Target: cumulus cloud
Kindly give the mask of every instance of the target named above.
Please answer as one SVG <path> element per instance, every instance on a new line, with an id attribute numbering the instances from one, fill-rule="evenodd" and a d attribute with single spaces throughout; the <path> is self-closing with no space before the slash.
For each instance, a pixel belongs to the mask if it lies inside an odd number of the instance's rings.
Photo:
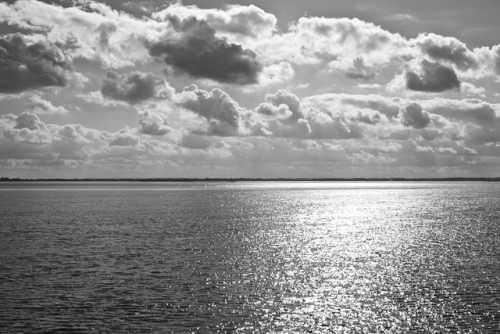
<path id="1" fill-rule="evenodd" d="M 124 128 L 114 133 L 84 127 L 80 124 L 69 124 L 61 125 L 44 123 L 36 114 L 25 112 L 18 116 L 10 114 L 0 116 L 0 159 L 28 159 L 36 161 L 35 165 L 46 164 L 57 160 L 64 162 L 63 160 L 77 160 L 87 164 L 91 159 L 125 158 L 130 154 L 136 155 L 146 151 L 146 147 L 142 145 L 140 136 L 136 129 Z M 152 149 L 151 142 L 148 149 Z"/>
<path id="2" fill-rule="evenodd" d="M 32 95 L 29 101 L 28 106 L 34 113 L 39 114 L 68 114 L 69 112 L 67 109 L 61 106 L 57 107 L 53 105 L 50 101 L 47 101 L 41 98 L 40 96 L 36 95 Z"/>
<path id="3" fill-rule="evenodd" d="M 224 10 L 216 9 L 201 9 L 195 6 L 185 6 L 178 4 L 172 4 L 165 9 L 159 12 L 154 14 L 154 17 L 164 20 L 173 17 L 177 17 L 181 19 L 186 19 L 190 17 L 195 17 L 199 20 L 204 20 L 219 33 L 224 33 L 237 35 L 247 37 L 257 38 L 270 35 L 275 29 L 277 21 L 275 16 L 253 5 L 248 6 L 232 5 L 227 6 Z"/>
<path id="4" fill-rule="evenodd" d="M 356 80 L 357 79 L 365 80 L 369 80 L 375 77 L 374 71 L 367 67 L 364 63 L 364 57 L 357 57 L 359 58 L 352 59 L 348 58 L 337 61 L 333 61 L 329 63 L 329 68 L 342 70 L 347 78 Z"/>
<path id="5" fill-rule="evenodd" d="M 470 123 L 480 125 L 481 127 L 488 126 L 495 126 L 500 124 L 500 108 L 498 105 L 492 104 L 476 99 L 459 100 L 443 99 L 433 99 L 420 102 L 425 109 L 430 111 L 431 113 L 441 115 L 453 121 L 458 121 L 464 123 Z"/>
<path id="6" fill-rule="evenodd" d="M 496 50 L 495 61 L 495 68 L 496 72 L 500 77 L 500 45 L 498 45 L 494 47 L 494 50 Z"/>
<path id="7" fill-rule="evenodd" d="M 358 110 L 366 109 L 378 111 L 390 119 L 396 117 L 399 113 L 402 101 L 401 98 L 384 97 L 384 96 L 373 94 L 364 95 L 346 94 L 338 94 L 330 93 L 328 94 L 314 95 L 306 98 L 302 101 L 306 106 L 316 108 L 322 110 L 327 110 L 331 112 L 339 111 L 345 113 L 350 111 L 357 115 Z"/>
<path id="8" fill-rule="evenodd" d="M 251 50 L 243 49 L 241 45 L 230 43 L 224 38 L 216 36 L 215 30 L 205 22 L 192 17 L 184 20 L 172 19 L 170 21 L 173 29 L 178 33 L 174 36 L 167 36 L 158 42 L 149 45 L 149 51 L 151 55 L 160 59 L 177 71 L 198 78 L 206 78 L 225 83 L 244 85 L 257 83 L 258 75 L 262 69 L 262 65 L 258 62 L 256 54 Z"/>
<path id="9" fill-rule="evenodd" d="M 406 74 L 406 88 L 413 91 L 432 92 L 441 92 L 460 87 L 460 82 L 456 74 L 453 69 L 437 63 L 430 62 L 424 59 L 421 63 L 421 73 L 416 73 L 412 71 L 408 71 Z"/>
<path id="10" fill-rule="evenodd" d="M 125 75 L 120 75 L 115 72 L 108 72 L 106 76 L 103 80 L 101 91 L 102 95 L 109 98 L 128 102 L 128 103 L 133 104 L 156 97 L 160 95 L 169 99 L 173 94 L 173 89 L 163 80 L 157 76 L 151 73 L 145 73 L 136 71 Z M 165 89 L 161 91 L 162 85 Z"/>
<path id="11" fill-rule="evenodd" d="M 259 104 L 259 105 L 255 110 L 258 114 L 271 117 L 274 118 L 281 118 L 285 119 L 290 118 L 292 117 L 292 113 L 287 105 L 283 104 L 276 106 L 271 103 L 267 102 Z"/>
<path id="12" fill-rule="evenodd" d="M 467 95 L 471 95 L 481 97 L 483 98 L 486 97 L 486 89 L 483 87 L 477 87 L 474 85 L 470 83 L 466 82 L 462 82 L 461 85 L 461 92 L 462 92 Z"/>
<path id="13" fill-rule="evenodd" d="M 354 123 L 349 123 L 347 119 L 341 114 L 334 114 L 326 113 L 316 109 L 312 109 L 308 114 L 306 118 L 308 119 L 311 130 L 310 138 L 327 139 L 342 139 L 363 138 L 363 131 L 361 127 Z"/>
<path id="14" fill-rule="evenodd" d="M 13 129 L 25 129 L 25 128 L 33 131 L 36 130 L 40 130 L 44 127 L 44 123 L 41 122 L 38 116 L 32 113 L 26 112 L 24 112 L 18 116 L 15 120 L 16 124 Z"/>
<path id="15" fill-rule="evenodd" d="M 45 35 L 47 39 L 53 43 L 66 44 L 64 48 L 72 58 L 80 57 L 99 61 L 108 68 L 116 68 L 133 65 L 147 61 L 149 57 L 148 51 L 144 46 L 144 40 L 157 40 L 161 30 L 165 28 L 165 23 L 149 19 L 139 19 L 125 13 L 114 10 L 105 4 L 93 1 L 79 1 L 73 6 L 61 6 L 33 0 L 19 0 L 10 5 L 0 4 L 0 20 L 14 26 L 38 32 Z"/>
<path id="16" fill-rule="evenodd" d="M 264 116 L 262 120 L 253 124 L 253 134 L 258 135 L 290 138 L 315 139 L 341 139 L 358 138 L 362 137 L 362 129 L 358 126 L 352 123 L 341 114 L 337 113 L 333 113 L 309 107 L 303 109 L 301 101 L 296 95 L 285 90 L 279 90 L 274 94 L 267 94 L 265 98 L 265 102 L 260 104 L 255 110 L 256 114 Z"/>
<path id="17" fill-rule="evenodd" d="M 154 113 L 150 111 L 146 111 L 141 114 L 141 118 L 139 122 L 140 126 L 140 133 L 156 136 L 162 136 L 168 133 L 172 130 L 167 124 L 166 120 L 162 116 L 157 113 Z"/>
<path id="18" fill-rule="evenodd" d="M 318 64 L 322 62 L 341 61 L 346 60 L 346 64 L 362 57 L 366 68 L 370 69 L 390 63 L 392 60 L 401 58 L 413 53 L 410 43 L 400 35 L 391 33 L 374 24 L 357 19 L 314 17 L 302 17 L 294 24 L 290 25 L 288 32 L 274 35 L 270 38 L 258 42 L 256 48 L 265 59 L 290 61 L 296 64 Z M 334 63 L 330 65 L 333 68 L 339 65 Z"/>
<path id="19" fill-rule="evenodd" d="M 136 146 L 140 143 L 140 139 L 137 135 L 133 133 L 128 129 L 123 129 L 113 134 L 112 133 L 111 139 L 109 142 L 110 147 L 111 146 Z"/>
<path id="20" fill-rule="evenodd" d="M 22 143 L 43 144 L 50 142 L 51 138 L 50 132 L 46 125 L 40 119 L 37 115 L 29 112 L 24 112 L 17 116 L 10 114 L 1 116 L 0 121 L 0 126 L 3 137 L 7 138 L 10 140 Z"/>
<path id="21" fill-rule="evenodd" d="M 13 35 L 0 37 L 0 93 L 15 93 L 37 88 L 53 86 L 66 86 L 68 82 L 67 71 L 69 68 L 69 63 L 65 56 L 63 51 L 57 46 L 48 42 L 39 42 L 31 43 L 24 38 L 20 33 Z"/>
<path id="22" fill-rule="evenodd" d="M 357 115 L 349 118 L 352 119 L 352 120 L 367 124 L 374 125 L 380 122 L 383 118 L 383 117 L 379 111 L 370 109 L 361 109 L 360 111 L 359 109 Z"/>
<path id="23" fill-rule="evenodd" d="M 269 103 L 275 107 L 279 107 L 282 105 L 286 106 L 291 113 L 290 118 L 294 120 L 301 118 L 303 118 L 303 114 L 301 110 L 301 103 L 299 98 L 295 95 L 283 89 L 279 89 L 275 94 L 267 94 L 265 97 L 265 101 Z M 263 110 L 258 111 L 265 114 L 271 114 Z M 276 113 L 275 111 L 270 113 Z"/>
<path id="24" fill-rule="evenodd" d="M 259 79 L 259 83 L 261 86 L 265 86 L 282 84 L 290 80 L 294 77 L 295 73 L 294 69 L 289 62 L 281 62 L 278 64 L 274 64 L 264 67 L 264 68 Z"/>
<path id="25" fill-rule="evenodd" d="M 450 37 L 445 37 L 430 33 L 432 34 L 420 34 L 415 40 L 416 44 L 420 47 L 425 54 L 436 60 L 443 60 L 448 61 L 457 66 L 461 70 L 475 69 L 478 65 L 478 62 L 474 53 L 468 49 L 466 45 L 457 39 Z"/>
<path id="26" fill-rule="evenodd" d="M 413 127 L 417 129 L 425 128 L 430 122 L 430 118 L 428 112 L 424 111 L 421 106 L 417 103 L 412 103 L 408 105 L 401 107 L 399 116 L 401 120 L 401 123 L 405 126 L 409 126 Z"/>
<path id="27" fill-rule="evenodd" d="M 242 107 L 225 92 L 219 89 L 214 89 L 209 92 L 198 88 L 195 84 L 185 88 L 184 91 L 176 95 L 175 101 L 178 105 L 195 113 L 203 117 L 210 122 L 208 132 L 214 135 L 227 136 L 239 134 L 240 127 L 242 120 L 242 115 L 245 111 Z"/>

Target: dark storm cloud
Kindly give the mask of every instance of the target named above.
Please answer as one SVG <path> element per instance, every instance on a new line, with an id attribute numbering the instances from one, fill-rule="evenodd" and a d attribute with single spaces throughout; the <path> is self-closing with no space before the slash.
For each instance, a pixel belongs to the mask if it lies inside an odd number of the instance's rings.
<path id="1" fill-rule="evenodd" d="M 454 70 L 438 63 L 434 63 L 424 60 L 421 62 L 422 72 L 420 75 L 409 70 L 406 75 L 406 88 L 414 91 L 433 92 L 440 92 L 460 87 L 460 83 Z"/>
<path id="2" fill-rule="evenodd" d="M 58 46 L 45 42 L 40 42 L 28 44 L 21 34 L 9 35 L 11 36 L 0 37 L 0 93 L 15 93 L 31 89 L 50 86 L 66 86 L 68 80 L 66 76 L 66 70 L 70 67 L 63 52 Z"/>
<path id="3" fill-rule="evenodd" d="M 243 85 L 256 83 L 258 74 L 262 70 L 262 66 L 256 59 L 256 55 L 253 51 L 243 48 L 239 45 L 227 42 L 225 38 L 215 37 L 215 30 L 205 22 L 192 18 L 181 20 L 171 18 L 170 22 L 179 35 L 178 37 L 158 42 L 148 46 L 150 54 L 161 59 L 177 71 L 199 78 L 206 78 L 225 83 L 234 83 Z"/>
<path id="4" fill-rule="evenodd" d="M 120 75 L 115 72 L 108 72 L 106 77 L 104 78 L 101 90 L 102 95 L 112 99 L 124 101 L 133 104 L 155 97 L 157 85 L 161 82 L 159 78 L 152 73 L 132 72 L 127 75 Z"/>
<path id="5" fill-rule="evenodd" d="M 401 107 L 399 116 L 400 116 L 402 124 L 405 126 L 409 126 L 413 127 L 417 129 L 425 128 L 430 122 L 430 118 L 428 113 L 422 109 L 422 107 L 417 103 L 412 103 L 404 107 Z"/>
<path id="6" fill-rule="evenodd" d="M 430 34 L 423 37 L 418 37 L 422 40 L 418 44 L 424 53 L 437 60 L 446 60 L 456 65 L 459 69 L 464 70 L 472 68 L 477 68 L 478 64 L 477 60 L 474 58 L 474 54 L 467 48 L 465 44 L 453 38 L 447 38 L 432 34 Z"/>

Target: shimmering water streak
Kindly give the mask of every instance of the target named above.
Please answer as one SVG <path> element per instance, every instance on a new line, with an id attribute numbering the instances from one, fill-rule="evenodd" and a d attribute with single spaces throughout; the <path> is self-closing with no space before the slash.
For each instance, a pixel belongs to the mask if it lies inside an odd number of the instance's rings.
<path id="1" fill-rule="evenodd" d="M 234 332 L 359 333 L 448 332 L 494 333 L 500 326 L 500 183 L 334 183 L 243 183 L 0 183 L 0 332 L 132 332 L 185 333 Z"/>

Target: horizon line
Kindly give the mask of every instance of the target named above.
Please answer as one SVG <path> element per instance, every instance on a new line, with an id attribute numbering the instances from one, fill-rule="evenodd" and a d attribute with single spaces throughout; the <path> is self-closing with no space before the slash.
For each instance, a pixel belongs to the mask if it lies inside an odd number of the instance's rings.
<path id="1" fill-rule="evenodd" d="M 479 181 L 500 182 L 500 177 L 422 177 L 416 178 L 394 177 L 382 177 L 378 178 L 370 177 L 354 177 L 348 178 L 326 177 L 299 177 L 295 178 L 291 177 L 225 177 L 222 178 L 212 177 L 201 178 L 197 177 L 169 177 L 147 178 L 140 177 L 138 178 L 131 177 L 117 178 L 31 178 L 18 178 L 0 177 L 0 182 L 90 182 L 144 182 L 237 182 L 266 181 L 270 182 L 277 181 L 297 181 L 301 182 L 314 181 L 332 182 L 333 181 L 393 181 Z"/>

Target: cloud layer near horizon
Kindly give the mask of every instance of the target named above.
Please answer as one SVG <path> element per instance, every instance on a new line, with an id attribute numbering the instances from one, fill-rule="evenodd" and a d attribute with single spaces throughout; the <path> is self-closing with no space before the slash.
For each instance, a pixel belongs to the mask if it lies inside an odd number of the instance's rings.
<path id="1" fill-rule="evenodd" d="M 452 36 L 424 33 L 408 38 L 357 18 L 300 17 L 286 29 L 278 28 L 276 16 L 255 6 L 232 5 L 221 9 L 203 9 L 176 3 L 157 9 L 144 7 L 138 16 L 114 9 L 105 3 L 92 1 L 47 2 L 20 0 L 15 2 L 0 2 L 0 20 L 5 31 L 0 37 L 0 163 L 2 176 L 55 177 L 133 176 L 138 177 L 280 177 L 497 176 L 500 170 L 500 45 L 469 49 L 465 43 Z"/>

